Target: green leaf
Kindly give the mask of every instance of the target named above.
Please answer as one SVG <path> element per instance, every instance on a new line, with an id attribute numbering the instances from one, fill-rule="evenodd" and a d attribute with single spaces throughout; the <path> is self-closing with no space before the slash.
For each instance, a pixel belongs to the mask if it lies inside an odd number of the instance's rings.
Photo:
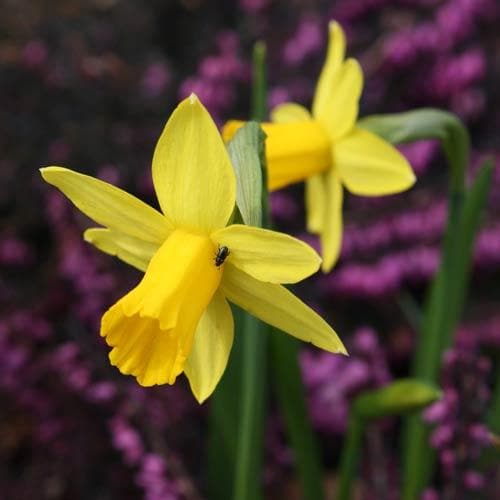
<path id="1" fill-rule="evenodd" d="M 412 413 L 418 411 L 437 400 L 441 397 L 441 392 L 437 386 L 414 379 L 399 379 L 382 388 L 362 393 L 355 399 L 352 409 L 358 416 L 364 419 L 372 419 L 392 415 L 398 415 Z"/>
<path id="2" fill-rule="evenodd" d="M 451 303 L 451 309 L 448 314 L 448 320 L 452 324 L 447 326 L 446 331 L 450 332 L 456 325 L 461 317 L 469 282 L 475 240 L 481 226 L 482 217 L 486 206 L 491 185 L 493 170 L 493 161 L 489 159 L 482 164 L 472 185 L 466 194 L 460 216 L 459 225 L 460 229 L 457 236 L 457 248 L 455 253 L 456 257 L 453 263 L 451 274 L 453 282 L 453 299 Z M 451 342 L 451 338 L 445 339 L 446 348 Z"/>
<path id="3" fill-rule="evenodd" d="M 268 327 L 250 314 L 245 314 L 243 327 L 240 334 L 243 338 L 242 343 L 242 355 L 240 361 L 240 376 L 241 382 L 239 390 L 234 397 L 239 399 L 240 408 L 239 412 L 240 418 L 235 457 L 235 472 L 233 496 L 234 500 L 258 500 L 263 498 L 262 487 L 263 451 L 266 404 L 267 347 Z"/>
<path id="4" fill-rule="evenodd" d="M 362 448 L 362 440 L 366 424 L 370 420 L 376 419 L 391 415 L 399 415 L 413 413 L 420 410 L 441 397 L 441 392 L 434 384 L 430 384 L 413 379 L 399 379 L 382 388 L 364 392 L 355 398 L 350 411 L 348 428 L 341 454 L 338 481 L 337 500 L 350 500 L 355 479 L 358 475 L 357 470 Z"/>
<path id="5" fill-rule="evenodd" d="M 497 356 L 496 362 L 495 377 L 494 376 L 495 383 L 489 408 L 487 416 L 487 423 L 492 431 L 497 434 L 500 434 L 500 360 Z"/>
<path id="6" fill-rule="evenodd" d="M 252 59 L 253 74 L 252 97 L 251 107 L 253 120 L 261 122 L 265 120 L 267 116 L 267 83 L 266 60 L 266 54 L 267 50 L 264 42 L 259 41 L 254 44 Z"/>
<path id="7" fill-rule="evenodd" d="M 262 222 L 262 188 L 263 184 L 262 175 L 262 171 L 259 156 L 263 141 L 263 133 L 257 122 L 248 122 L 236 132 L 234 136 L 228 144 L 227 148 L 235 172 L 237 184 L 236 197 L 236 203 L 244 223 L 251 226 L 261 227 Z"/>
<path id="8" fill-rule="evenodd" d="M 444 235 L 441 266 L 430 289 L 423 321 L 414 359 L 413 375 L 423 381 L 436 382 L 438 375 L 443 351 L 450 345 L 455 327 L 461 315 L 467 287 L 473 243 L 478 226 L 480 213 L 485 202 L 490 176 L 488 169 L 482 170 L 469 193 L 465 196 L 465 173 L 469 159 L 469 135 L 459 118 L 449 112 L 428 108 L 396 114 L 369 116 L 359 121 L 358 126 L 369 130 L 394 144 L 410 142 L 423 139 L 438 139 L 448 160 L 450 184 L 450 190 L 447 228 Z M 416 499 L 429 478 L 433 464 L 432 453 L 427 443 L 427 431 L 419 416 L 412 416 L 407 421 L 404 451 L 404 462 L 403 496 L 405 500 Z"/>
<path id="9" fill-rule="evenodd" d="M 366 422 L 354 412 L 351 412 L 349 416 L 348 428 L 341 451 L 336 498 L 338 500 L 351 500 L 354 480 L 358 477 L 357 471 L 361 450 L 364 431 Z"/>
<path id="10" fill-rule="evenodd" d="M 302 490 L 300 498 L 307 500 L 321 500 L 324 496 L 322 484 L 322 469 L 317 441 L 311 425 L 306 400 L 306 392 L 304 387 L 298 362 L 299 344 L 295 339 L 277 330 L 273 330 L 270 336 L 273 376 L 279 405 L 284 417 L 286 428 L 293 450 Z"/>
<path id="11" fill-rule="evenodd" d="M 461 317 L 469 281 L 470 269 L 475 238 L 480 226 L 481 216 L 486 204 L 491 183 L 492 163 L 488 161 L 483 164 L 472 186 L 466 193 L 452 192 L 450 197 L 448 222 L 444 239 L 441 265 L 431 289 L 425 313 L 425 318 L 415 356 L 413 374 L 417 378 L 431 382 L 437 381 L 443 352 L 452 344 L 454 331 Z M 415 500 L 428 482 L 434 461 L 433 454 L 428 445 L 428 430 L 419 417 L 410 417 L 407 422 L 404 439 L 404 474 L 402 499 L 407 500 Z"/>
<path id="12" fill-rule="evenodd" d="M 242 335 L 235 335 L 227 367 L 209 402 L 210 406 L 208 448 L 206 469 L 208 474 L 208 498 L 215 500 L 230 500 L 232 497 L 235 472 L 235 460 L 240 419 L 240 400 L 236 397 L 240 392 L 241 383 L 240 362 L 242 357 L 243 341 Z M 235 331 L 241 331 L 246 312 L 231 304 L 232 311 L 235 323 Z M 225 477 L 225 481 L 221 481 L 220 477 Z"/>

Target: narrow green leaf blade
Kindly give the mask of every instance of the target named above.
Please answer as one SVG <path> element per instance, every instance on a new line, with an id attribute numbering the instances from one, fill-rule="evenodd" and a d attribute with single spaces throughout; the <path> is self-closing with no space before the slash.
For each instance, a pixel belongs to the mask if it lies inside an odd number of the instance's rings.
<path id="1" fill-rule="evenodd" d="M 263 453 L 266 401 L 267 351 L 268 327 L 249 314 L 245 314 L 243 327 L 240 333 L 242 337 L 242 353 L 240 369 L 241 383 L 239 391 L 235 396 L 240 402 L 240 416 L 239 429 L 235 457 L 235 472 L 233 498 L 237 500 L 259 500 L 263 498 Z"/>
<path id="2" fill-rule="evenodd" d="M 354 412 L 350 412 L 347 432 L 343 443 L 340 460 L 337 491 L 335 496 L 336 500 L 351 500 L 354 481 L 358 476 L 358 466 L 361 452 L 363 437 L 366 422 Z"/>
<path id="3" fill-rule="evenodd" d="M 263 133 L 257 122 L 248 122 L 236 132 L 234 136 L 227 146 L 228 152 L 235 172 L 237 184 L 236 199 L 236 203 L 245 224 L 252 226 L 260 227 L 262 223 L 262 172 L 259 155 L 263 140 Z"/>
<path id="4" fill-rule="evenodd" d="M 259 41 L 254 44 L 252 58 L 253 74 L 252 97 L 251 109 L 252 111 L 252 119 L 256 121 L 261 122 L 266 119 L 267 111 L 267 82 L 266 59 L 267 50 L 266 45 L 263 41 Z"/>
<path id="5" fill-rule="evenodd" d="M 461 317 L 469 282 L 470 269 L 475 239 L 480 228 L 481 216 L 486 205 L 491 183 L 492 163 L 488 161 L 481 167 L 471 188 L 462 197 L 457 193 L 452 193 L 450 200 L 449 218 L 443 248 L 443 254 L 441 267 L 435 279 L 427 305 L 424 324 L 415 358 L 414 377 L 431 382 L 437 380 L 443 352 L 452 344 L 454 331 Z M 405 430 L 403 500 L 415 500 L 428 481 L 434 461 L 433 454 L 428 445 L 428 430 L 420 418 L 414 416 L 409 418 Z"/>
<path id="6" fill-rule="evenodd" d="M 287 431 L 293 450 L 299 477 L 302 489 L 301 496 L 304 500 L 321 500 L 324 496 L 322 484 L 322 469 L 317 441 L 311 425 L 306 402 L 306 395 L 298 362 L 299 346 L 298 341 L 274 329 L 270 336 L 272 366 L 275 386 L 279 404 L 284 416 Z"/>
<path id="7" fill-rule="evenodd" d="M 446 326 L 445 331 L 450 332 L 454 329 L 460 319 L 464 305 L 469 284 L 475 240 L 480 228 L 483 214 L 487 203 L 492 180 L 493 168 L 493 160 L 487 159 L 480 168 L 474 182 L 466 194 L 459 221 L 460 229 L 457 239 L 457 249 L 451 273 L 453 277 L 453 297 L 447 318 L 450 324 Z M 451 342 L 451 338 L 445 339 L 445 349 Z"/>
<path id="8" fill-rule="evenodd" d="M 213 395 L 209 400 L 210 408 L 208 446 L 206 470 L 208 475 L 208 498 L 215 500 L 230 500 L 232 497 L 235 472 L 235 460 L 240 421 L 240 402 L 237 396 L 240 394 L 241 380 L 240 368 L 243 350 L 243 339 L 241 335 L 235 335 L 227 367 Z M 243 327 L 245 312 L 236 306 L 231 305 L 235 326 L 235 331 L 240 332 Z M 225 477 L 225 481 L 221 481 L 220 477 Z"/>

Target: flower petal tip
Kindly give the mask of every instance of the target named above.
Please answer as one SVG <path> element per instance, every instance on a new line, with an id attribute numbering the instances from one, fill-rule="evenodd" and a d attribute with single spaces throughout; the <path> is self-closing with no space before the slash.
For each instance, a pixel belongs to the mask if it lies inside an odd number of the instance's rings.
<path id="1" fill-rule="evenodd" d="M 326 274 L 327 273 L 331 272 L 338 259 L 338 256 L 335 256 L 332 258 L 323 259 L 321 263 L 321 271 Z"/>
<path id="2" fill-rule="evenodd" d="M 417 178 L 414 172 L 410 166 L 409 171 L 408 180 L 409 184 L 409 188 L 413 186 L 416 183 L 417 179 Z"/>
<path id="3" fill-rule="evenodd" d="M 193 393 L 194 396 L 199 405 L 200 405 L 204 404 L 206 400 L 207 400 L 210 395 L 206 395 L 200 396 L 196 394 Z"/>
<path id="4" fill-rule="evenodd" d="M 328 26 L 330 32 L 334 31 L 336 29 L 341 29 L 340 25 L 339 24 L 336 20 L 330 20 Z"/>
<path id="5" fill-rule="evenodd" d="M 84 241 L 88 242 L 89 243 L 94 243 L 92 242 L 96 239 L 92 236 L 94 236 L 94 231 L 90 230 L 92 229 L 88 229 L 84 231 L 83 236 Z"/>
<path id="6" fill-rule="evenodd" d="M 68 170 L 62 167 L 54 166 L 46 166 L 48 167 L 43 167 L 39 168 L 39 171 L 42 177 L 46 182 L 51 183 L 51 180 L 52 174 L 62 173 Z"/>
<path id="7" fill-rule="evenodd" d="M 345 34 L 343 29 L 341 25 L 335 20 L 331 20 L 329 23 L 328 28 L 329 32 L 329 36 L 337 40 L 339 44 L 340 43 L 340 39 L 344 40 L 345 38 Z"/>
<path id="8" fill-rule="evenodd" d="M 341 344 L 337 352 L 339 354 L 340 354 L 344 355 L 348 357 L 350 356 L 347 350 L 343 344 Z"/>
<path id="9" fill-rule="evenodd" d="M 195 104 L 199 104 L 200 102 L 199 98 L 198 97 L 195 93 L 191 93 L 188 98 L 188 100 L 189 104 L 193 105 Z"/>

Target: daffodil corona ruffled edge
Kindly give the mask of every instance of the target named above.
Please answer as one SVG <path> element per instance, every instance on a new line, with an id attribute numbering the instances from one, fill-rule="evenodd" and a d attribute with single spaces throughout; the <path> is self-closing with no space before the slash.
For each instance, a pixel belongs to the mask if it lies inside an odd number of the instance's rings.
<path id="1" fill-rule="evenodd" d="M 338 258 L 341 249 L 343 188 L 354 194 L 364 196 L 378 196 L 398 193 L 409 189 L 415 182 L 415 176 L 407 160 L 390 144 L 374 134 L 356 126 L 363 81 L 362 69 L 355 59 L 345 59 L 346 38 L 341 26 L 334 21 L 329 24 L 329 40 L 326 60 L 317 83 L 311 112 L 299 104 L 287 103 L 277 106 L 271 113 L 272 123 L 262 123 L 263 128 L 266 133 L 266 156 L 268 167 L 268 186 L 271 191 L 301 181 L 306 181 L 305 195 L 307 218 L 307 227 L 310 232 L 320 235 L 323 260 L 322 269 L 326 272 L 330 271 Z M 244 122 L 231 121 L 223 127 L 223 137 L 227 141 Z"/>
<path id="2" fill-rule="evenodd" d="M 303 242 L 287 235 L 263 229 L 235 224 L 226 227 L 234 207 L 236 182 L 226 149 L 213 121 L 196 96 L 192 95 L 178 106 L 168 121 L 155 149 L 152 169 L 154 185 L 162 213 L 120 189 L 97 179 L 60 167 L 41 168 L 43 178 L 58 188 L 83 212 L 103 227 L 91 228 L 84 232 L 85 240 L 102 250 L 145 272 L 139 284 L 111 307 L 102 317 L 101 334 L 111 347 L 110 360 L 122 373 L 133 375 L 141 385 L 173 384 L 180 373 L 185 372 L 197 401 L 201 403 L 213 392 L 225 369 L 233 340 L 233 319 L 228 300 L 284 332 L 331 352 L 346 353 L 343 344 L 327 322 L 280 284 L 298 282 L 318 270 L 321 260 L 314 250 Z"/>

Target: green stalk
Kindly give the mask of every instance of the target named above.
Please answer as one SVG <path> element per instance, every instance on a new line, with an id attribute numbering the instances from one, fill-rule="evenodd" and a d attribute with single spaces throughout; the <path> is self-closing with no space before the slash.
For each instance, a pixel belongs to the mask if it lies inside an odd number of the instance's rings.
<path id="1" fill-rule="evenodd" d="M 483 451 L 480 460 L 481 467 L 486 470 L 491 469 L 491 465 L 500 463 L 500 442 L 499 438 L 500 432 L 500 357 L 498 353 L 494 359 L 495 363 L 494 378 L 495 383 L 493 389 L 492 396 L 486 418 L 486 424 L 493 435 L 496 443 Z"/>
<path id="2" fill-rule="evenodd" d="M 266 46 L 264 42 L 259 41 L 254 44 L 252 63 L 253 63 L 253 74 L 252 97 L 251 105 L 252 115 L 252 119 L 256 121 L 261 122 L 265 120 L 267 116 L 267 85 L 266 62 Z"/>
<path id="3" fill-rule="evenodd" d="M 500 434 L 500 360 L 497 356 L 497 360 L 494 380 L 496 381 L 493 391 L 492 398 L 490 402 L 490 406 L 487 417 L 487 423 L 490 430 L 497 435 Z"/>
<path id="4" fill-rule="evenodd" d="M 442 393 L 434 384 L 430 384 L 414 379 L 398 379 L 381 388 L 365 391 L 357 396 L 353 401 L 350 409 L 348 429 L 341 453 L 336 500 L 346 500 L 350 499 L 357 472 L 358 463 L 360 459 L 362 438 L 367 422 L 374 421 L 388 416 L 410 414 L 420 410 L 442 397 Z"/>
<path id="5" fill-rule="evenodd" d="M 448 220 L 443 242 L 440 268 L 433 282 L 425 310 L 423 325 L 417 344 L 412 373 L 415 378 L 434 383 L 438 378 L 443 351 L 451 345 L 454 331 L 461 316 L 467 287 L 473 243 L 490 184 L 491 166 L 484 165 L 471 190 L 466 195 L 464 178 L 469 159 L 469 136 L 461 121 L 451 113 L 433 109 L 423 109 L 399 114 L 366 117 L 358 124 L 394 143 L 410 142 L 419 139 L 438 138 L 448 161 L 450 185 Z M 428 432 L 420 417 L 414 416 L 408 419 L 405 431 L 405 440 L 403 444 L 403 500 L 416 500 L 431 477 L 434 460 L 433 453 L 428 444 Z"/>
<path id="6" fill-rule="evenodd" d="M 266 367 L 266 345 L 267 341 L 263 325 L 254 317 L 246 313 L 243 328 L 243 353 L 241 371 L 241 419 L 236 454 L 235 484 L 233 497 L 238 500 L 256 500 L 263 498 L 261 488 L 261 477 L 263 450 L 264 408 L 264 386 Z"/>
<path id="7" fill-rule="evenodd" d="M 263 498 L 262 489 L 262 470 L 265 416 L 265 407 L 267 359 L 267 328 L 258 319 L 246 313 L 242 335 L 243 339 L 241 363 L 241 385 L 239 395 L 241 399 L 239 432 L 235 458 L 236 462 L 233 495 L 234 500 L 258 500 Z M 253 59 L 254 78 L 252 96 L 252 116 L 254 120 L 261 121 L 265 119 L 266 111 L 266 93 L 265 44 L 257 43 L 254 48 Z M 269 218 L 268 211 L 264 154 L 260 153 L 263 177 L 262 204 L 262 226 L 267 227 Z"/>
<path id="8" fill-rule="evenodd" d="M 301 498 L 308 500 L 321 500 L 324 496 L 322 481 L 322 470 L 317 440 L 311 425 L 306 402 L 306 393 L 303 384 L 300 369 L 298 362 L 299 346 L 298 341 L 274 329 L 270 336 L 273 376 L 279 404 L 283 414 L 288 434 L 293 450 L 302 490 Z"/>
<path id="9" fill-rule="evenodd" d="M 305 398 L 305 392 L 298 363 L 298 356 L 299 350 L 298 343 L 292 338 L 275 329 L 271 329 L 270 339 L 273 371 L 278 400 L 284 417 L 288 435 L 294 451 L 299 478 L 302 488 L 302 498 L 309 500 L 321 500 L 324 496 L 322 484 L 322 471 L 318 448 L 314 432 L 311 426 Z M 267 105 L 266 78 L 264 61 L 266 49 L 264 43 L 258 42 L 255 46 L 253 55 L 254 81 L 252 99 L 253 119 L 257 121 L 265 120 L 267 113 Z M 268 211 L 267 175 L 264 168 L 263 175 L 263 192 L 262 203 L 263 219 L 267 227 L 271 226 Z M 265 161 L 263 157 L 260 162 L 264 165 Z M 262 157 L 266 156 L 262 150 Z"/>
<path id="10" fill-rule="evenodd" d="M 223 376 L 210 400 L 210 413 L 207 466 L 208 476 L 208 497 L 213 500 L 228 500 L 232 498 L 233 488 L 233 481 L 235 474 L 235 461 L 239 423 L 240 404 L 237 396 L 240 392 L 241 381 L 240 364 L 243 347 L 243 339 L 240 334 L 235 336 L 228 365 Z M 239 333 L 243 329 L 244 312 L 236 307 L 232 308 L 235 324 L 235 331 Z"/>
<path id="11" fill-rule="evenodd" d="M 431 382 L 437 381 L 443 352 L 452 344 L 454 331 L 461 316 L 468 286 L 473 249 L 475 238 L 480 226 L 481 216 L 485 207 L 491 183 L 492 169 L 491 161 L 487 161 L 482 166 L 471 188 L 459 198 L 450 200 L 450 211 L 448 227 L 445 236 L 442 264 L 433 286 L 426 314 L 426 318 L 414 366 L 415 376 Z M 429 480 L 434 462 L 434 454 L 428 445 L 428 430 L 419 417 L 411 417 L 407 424 L 406 431 L 404 499 L 411 500 L 416 499 Z"/>
<path id="12" fill-rule="evenodd" d="M 340 460 L 338 483 L 336 498 L 338 500 L 350 500 L 352 497 L 352 487 L 357 473 L 357 469 L 364 430 L 365 422 L 355 411 L 350 411 L 347 434 L 344 439 L 344 443 Z"/>

